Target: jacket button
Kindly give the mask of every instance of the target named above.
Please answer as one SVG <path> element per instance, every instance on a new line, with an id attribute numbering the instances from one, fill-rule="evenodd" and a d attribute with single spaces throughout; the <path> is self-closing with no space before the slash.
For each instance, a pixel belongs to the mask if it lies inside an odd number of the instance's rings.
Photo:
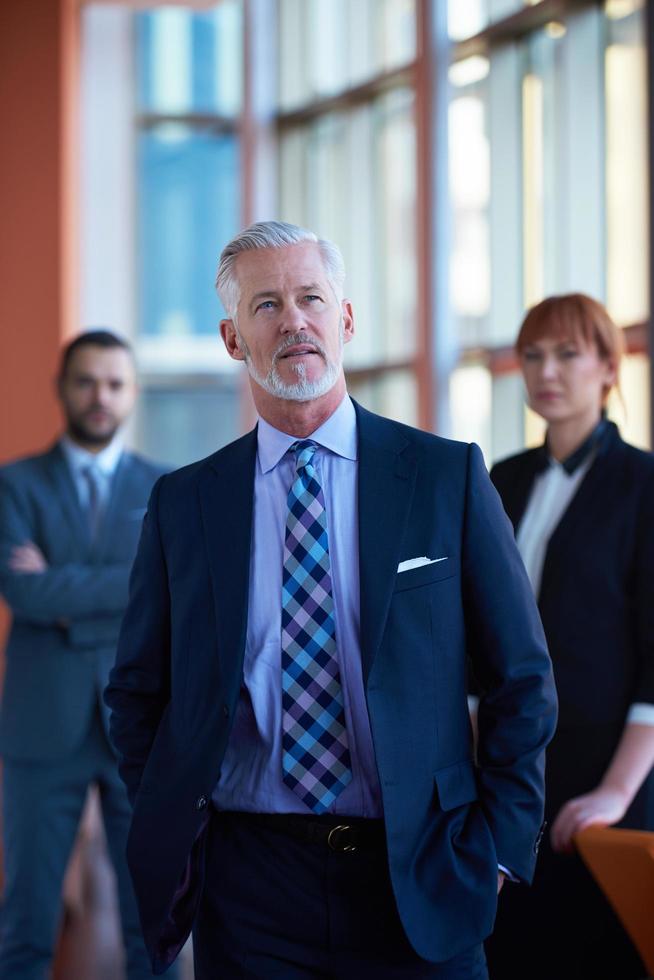
<path id="1" fill-rule="evenodd" d="M 196 800 L 196 808 L 198 811 L 202 810 L 207 807 L 208 802 L 207 797 L 202 795 Z"/>
<path id="2" fill-rule="evenodd" d="M 226 718 L 229 717 L 229 708 L 227 704 L 224 704 L 222 710 L 223 710 L 223 714 Z"/>

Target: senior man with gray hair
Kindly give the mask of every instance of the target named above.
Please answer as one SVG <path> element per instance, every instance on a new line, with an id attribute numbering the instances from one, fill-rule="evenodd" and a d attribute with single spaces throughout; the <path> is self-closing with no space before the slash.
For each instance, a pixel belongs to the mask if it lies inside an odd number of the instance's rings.
<path id="1" fill-rule="evenodd" d="M 550 665 L 534 600 L 508 524 L 477 447 L 444 440 L 367 412 L 348 397 L 341 355 L 354 333 L 353 305 L 343 297 L 344 267 L 337 247 L 294 225 L 263 221 L 240 233 L 222 252 L 216 283 L 227 313 L 220 330 L 229 355 L 246 364 L 259 420 L 256 429 L 208 458 L 161 479 L 153 490 L 132 577 L 130 602 L 106 699 L 112 710 L 112 734 L 134 811 L 128 853 L 146 939 L 156 972 L 164 972 L 193 928 L 196 978 L 424 978 L 476 980 L 487 976 L 482 942 L 492 929 L 498 891 L 506 873 L 520 882 L 531 879 L 541 829 L 544 750 L 555 724 L 555 698 Z M 480 704 L 478 764 L 474 760 L 466 697 L 467 654 L 486 693 Z"/>

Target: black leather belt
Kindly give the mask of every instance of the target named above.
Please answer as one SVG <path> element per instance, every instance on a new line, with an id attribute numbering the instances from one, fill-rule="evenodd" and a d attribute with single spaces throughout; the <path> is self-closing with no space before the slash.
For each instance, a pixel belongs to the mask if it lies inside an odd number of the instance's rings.
<path id="1" fill-rule="evenodd" d="M 259 813 L 236 811 L 217 811 L 218 818 L 270 829 L 304 842 L 321 844 L 336 852 L 353 852 L 357 850 L 383 850 L 385 842 L 384 820 L 328 815 L 319 816 L 298 814 Z"/>

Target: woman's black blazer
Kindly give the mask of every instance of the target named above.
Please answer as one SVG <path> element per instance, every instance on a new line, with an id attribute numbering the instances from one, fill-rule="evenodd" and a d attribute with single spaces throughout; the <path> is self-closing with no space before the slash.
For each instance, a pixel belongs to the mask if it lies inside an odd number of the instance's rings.
<path id="1" fill-rule="evenodd" d="M 654 455 L 624 443 L 615 424 L 609 422 L 600 442 L 595 459 L 550 539 L 544 560 L 539 606 L 554 667 L 560 706 L 559 729 L 582 726 L 623 726 L 628 707 L 635 702 L 654 703 Z M 543 470 L 544 447 L 506 459 L 494 466 L 490 474 L 516 530 L 523 516 L 536 475 Z"/>

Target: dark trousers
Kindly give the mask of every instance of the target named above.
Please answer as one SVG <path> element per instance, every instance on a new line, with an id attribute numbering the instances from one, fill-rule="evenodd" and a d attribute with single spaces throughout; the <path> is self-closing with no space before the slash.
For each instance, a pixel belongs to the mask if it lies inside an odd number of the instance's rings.
<path id="1" fill-rule="evenodd" d="M 193 932 L 196 980 L 269 980 L 308 980 L 313 977 L 334 980 L 390 980 L 397 978 L 435 978 L 439 980 L 488 980 L 481 944 L 442 964 L 432 964 L 418 957 L 406 939 L 396 910 L 383 847 L 336 853 L 324 844 L 299 841 L 280 831 L 241 821 L 236 814 L 213 815 L 207 845 L 204 889 Z"/>
<path id="2" fill-rule="evenodd" d="M 555 980 L 643 980 L 646 971 L 634 947 L 609 904 L 578 856 L 554 854 L 544 842 L 532 888 L 506 883 L 500 896 L 494 934 L 485 942 L 491 980 Z"/>
<path id="3" fill-rule="evenodd" d="M 127 959 L 128 980 L 144 980 L 152 975 L 141 934 L 135 900 L 125 858 L 125 847 L 131 812 L 124 787 L 118 776 L 115 758 L 108 744 L 97 710 L 84 743 L 67 759 L 40 763 L 5 761 L 3 778 L 4 854 L 6 875 L 0 934 L 0 980 L 44 980 L 48 977 L 61 918 L 61 897 L 64 874 L 73 846 L 89 784 L 96 783 L 99 789 L 103 819 L 110 854 L 116 874 L 123 936 Z M 117 965 L 116 976 L 121 976 Z"/>

